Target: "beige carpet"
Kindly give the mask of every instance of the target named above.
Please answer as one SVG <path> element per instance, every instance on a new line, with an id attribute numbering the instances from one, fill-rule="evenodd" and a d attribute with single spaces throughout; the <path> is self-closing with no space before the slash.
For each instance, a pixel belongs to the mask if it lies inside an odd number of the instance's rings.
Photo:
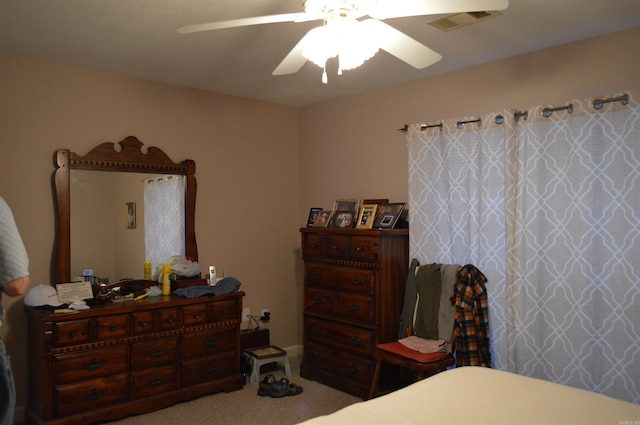
<path id="1" fill-rule="evenodd" d="M 142 415 L 128 417 L 122 420 L 110 423 L 116 425 L 167 425 L 171 424 L 208 425 L 216 424 L 227 425 L 292 425 L 310 418 L 331 413 L 361 400 L 360 398 L 347 394 L 314 381 L 305 380 L 299 376 L 299 359 L 291 363 L 293 375 L 289 381 L 304 387 L 303 393 L 296 396 L 290 396 L 277 399 L 257 396 L 258 385 L 245 384 L 244 389 L 230 393 L 219 393 L 178 404 L 168 408 Z M 285 376 L 283 370 L 280 369 L 271 373 L 278 379 Z"/>

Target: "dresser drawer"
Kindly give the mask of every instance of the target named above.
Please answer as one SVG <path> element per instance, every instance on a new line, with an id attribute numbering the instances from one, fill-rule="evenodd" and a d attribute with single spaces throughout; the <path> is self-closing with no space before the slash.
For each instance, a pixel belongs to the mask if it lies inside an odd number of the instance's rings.
<path id="1" fill-rule="evenodd" d="M 355 292 L 362 294 L 373 295 L 375 286 L 375 271 L 371 270 L 354 268 L 335 268 L 333 278 L 341 291 Z"/>
<path id="2" fill-rule="evenodd" d="M 360 382 L 369 385 L 371 381 L 373 373 L 373 362 L 371 358 L 367 358 L 344 352 L 339 353 L 338 370 L 340 375 Z"/>
<path id="3" fill-rule="evenodd" d="M 337 314 L 343 317 L 350 319 L 360 320 L 368 322 L 373 322 L 374 318 L 374 306 L 373 299 L 369 296 L 347 293 L 340 293 L 338 297 L 338 303 Z"/>
<path id="4" fill-rule="evenodd" d="M 312 343 L 308 343 L 304 351 L 304 361 L 308 364 L 324 370 L 328 372 L 336 373 L 338 370 L 338 350 L 322 345 Z"/>
<path id="5" fill-rule="evenodd" d="M 129 315 L 125 314 L 121 315 L 115 315 L 100 317 L 96 320 L 98 324 L 97 329 L 97 339 L 99 340 L 128 337 L 128 325 Z"/>
<path id="6" fill-rule="evenodd" d="M 220 330 L 215 330 L 189 333 L 182 336 L 182 340 L 181 351 L 183 358 L 188 357 L 192 357 L 206 355 L 228 351 L 236 351 L 237 343 L 237 330 L 234 326 L 233 328 L 224 328 Z"/>
<path id="7" fill-rule="evenodd" d="M 329 290 L 313 288 L 308 288 L 305 297 L 305 308 L 328 313 L 334 313 L 336 309 L 336 299 L 335 292 Z"/>
<path id="8" fill-rule="evenodd" d="M 114 375 L 114 376 L 87 381 L 80 383 L 57 386 L 54 389 L 56 415 L 64 416 L 93 410 L 98 408 L 105 407 L 125 401 L 129 398 L 129 383 L 127 374 Z"/>
<path id="9" fill-rule="evenodd" d="M 190 359 L 182 361 L 181 378 L 181 386 L 190 386 L 232 375 L 237 372 L 237 355 L 234 353 L 226 353 L 224 354 Z"/>
<path id="10" fill-rule="evenodd" d="M 132 399 L 141 398 L 166 393 L 178 389 L 179 378 L 177 365 L 168 366 L 133 372 L 131 376 Z"/>
<path id="11" fill-rule="evenodd" d="M 159 330 L 162 331 L 173 330 L 178 328 L 179 321 L 178 320 L 178 308 L 171 308 L 169 309 L 160 309 L 158 312 Z"/>
<path id="12" fill-rule="evenodd" d="M 237 310 L 237 303 L 234 301 L 225 301 L 221 302 L 213 303 L 211 307 L 212 311 L 212 315 L 210 319 L 211 322 L 235 321 L 239 320 L 239 314 Z"/>
<path id="13" fill-rule="evenodd" d="M 337 286 L 336 278 L 339 271 L 337 272 L 335 267 L 313 264 L 307 264 L 305 267 L 305 278 L 307 286 L 311 286 L 329 288 L 336 288 Z"/>
<path id="14" fill-rule="evenodd" d="M 176 361 L 178 358 L 178 343 L 177 338 L 168 338 L 136 343 L 132 344 L 131 353 L 131 369 L 141 369 L 148 368 Z"/>
<path id="15" fill-rule="evenodd" d="M 133 335 L 142 335 L 152 333 L 154 330 L 153 321 L 154 315 L 153 311 L 144 311 L 142 312 L 136 312 L 131 314 L 132 326 L 133 326 L 132 331 Z"/>
<path id="16" fill-rule="evenodd" d="M 54 341 L 54 345 L 59 346 L 78 344 L 86 342 L 89 340 L 89 319 L 84 319 L 82 320 L 78 320 L 63 322 L 59 322 L 55 323 L 53 329 Z"/>
<path id="17" fill-rule="evenodd" d="M 199 324 L 203 324 L 207 322 L 206 304 L 196 304 L 182 307 L 182 318 L 184 326 L 191 326 Z"/>
<path id="18" fill-rule="evenodd" d="M 306 334 L 309 341 L 323 344 L 323 343 L 363 354 L 371 354 L 374 338 L 374 332 L 369 330 L 355 327 L 342 325 L 342 324 L 314 319 L 305 320 Z"/>
<path id="19" fill-rule="evenodd" d="M 303 257 L 320 257 L 324 254 L 325 238 L 323 234 L 308 234 L 303 236 Z"/>
<path id="20" fill-rule="evenodd" d="M 55 384 L 59 385 L 125 372 L 128 370 L 128 346 L 121 346 L 121 347 L 102 349 L 88 352 L 86 351 L 79 354 L 71 354 L 57 355 L 53 357 L 53 367 Z"/>
<path id="21" fill-rule="evenodd" d="M 349 246 L 349 259 L 357 261 L 369 261 L 373 262 L 378 260 L 378 238 L 374 237 L 360 236 L 352 236 Z"/>
<path id="22" fill-rule="evenodd" d="M 327 235 L 326 244 L 326 257 L 333 259 L 344 259 L 348 257 L 347 249 L 348 245 L 349 237 L 345 235 Z"/>

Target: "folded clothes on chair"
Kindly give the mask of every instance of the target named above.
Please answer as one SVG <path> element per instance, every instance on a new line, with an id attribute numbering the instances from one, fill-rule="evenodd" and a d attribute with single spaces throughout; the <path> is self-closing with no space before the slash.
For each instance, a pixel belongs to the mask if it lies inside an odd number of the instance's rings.
<path id="1" fill-rule="evenodd" d="M 436 340 L 429 340 L 413 335 L 408 337 L 397 340 L 405 346 L 414 350 L 418 351 L 422 353 L 431 353 L 445 351 L 446 345 L 446 341 L 442 339 Z"/>

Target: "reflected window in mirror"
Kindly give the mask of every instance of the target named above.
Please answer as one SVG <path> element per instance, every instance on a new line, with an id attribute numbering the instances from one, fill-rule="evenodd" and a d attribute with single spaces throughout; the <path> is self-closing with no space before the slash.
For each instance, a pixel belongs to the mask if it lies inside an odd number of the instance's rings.
<path id="1" fill-rule="evenodd" d="M 145 180 L 144 189 L 144 217 L 145 225 L 144 229 L 146 262 L 150 262 L 154 271 L 162 264 L 175 255 L 185 255 L 185 226 L 185 177 L 178 175 L 168 175 Z"/>

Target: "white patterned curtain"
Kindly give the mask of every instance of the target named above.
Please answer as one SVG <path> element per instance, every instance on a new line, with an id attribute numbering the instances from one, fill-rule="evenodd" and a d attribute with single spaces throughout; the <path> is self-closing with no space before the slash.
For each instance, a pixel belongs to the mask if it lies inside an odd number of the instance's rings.
<path id="1" fill-rule="evenodd" d="M 472 264 L 479 268 L 488 278 L 489 318 L 494 368 L 506 369 L 505 271 L 506 267 L 505 246 L 505 141 L 513 131 L 505 131 L 505 124 L 497 124 L 495 120 L 505 115 L 497 113 L 479 118 L 465 118 L 458 120 L 445 120 L 435 126 L 411 125 L 407 130 L 409 171 L 408 216 L 410 227 L 410 257 L 418 259 L 421 263 Z"/>
<path id="2" fill-rule="evenodd" d="M 145 255 L 146 261 L 152 263 L 153 270 L 175 255 L 185 255 L 185 186 L 186 181 L 185 176 L 169 175 L 146 180 L 144 194 L 145 246 Z"/>
<path id="3" fill-rule="evenodd" d="M 523 117 L 516 122 L 509 111 L 482 117 L 481 127 L 465 125 L 462 131 L 444 121 L 442 128 L 422 130 L 420 125 L 409 126 L 407 135 L 409 154 L 409 198 L 411 255 L 425 262 L 473 263 L 486 274 L 488 284 L 493 367 L 601 393 L 640 404 L 640 282 L 635 276 L 636 263 L 640 260 L 640 109 L 636 103 L 605 102 L 600 110 L 595 110 L 590 101 L 571 101 L 573 113 L 563 108 L 545 118 L 542 106 L 529 109 L 527 121 Z M 495 125 L 497 115 L 505 117 L 503 125 Z"/>

